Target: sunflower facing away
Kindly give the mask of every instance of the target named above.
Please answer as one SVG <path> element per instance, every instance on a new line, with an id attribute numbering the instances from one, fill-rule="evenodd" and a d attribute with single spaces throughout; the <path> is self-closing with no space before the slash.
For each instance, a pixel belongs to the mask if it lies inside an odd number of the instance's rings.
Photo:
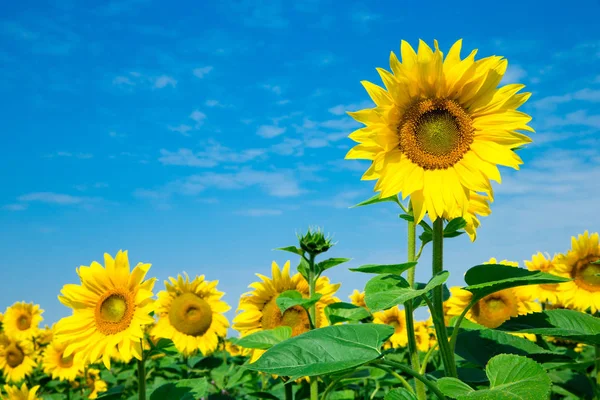
<path id="1" fill-rule="evenodd" d="M 73 315 L 62 319 L 57 323 L 55 335 L 57 340 L 68 343 L 63 356 L 68 357 L 74 353 L 81 353 L 84 362 L 94 363 L 101 358 L 106 367 L 110 369 L 110 361 L 114 348 L 117 347 L 123 358 L 128 359 L 132 356 L 138 359 L 142 359 L 141 342 L 144 336 L 144 325 L 153 323 L 154 319 L 149 315 L 153 310 L 152 290 L 156 278 L 144 280 L 150 265 L 139 263 L 131 272 L 127 252 L 119 251 L 114 259 L 108 254 L 104 254 L 105 268 L 95 261 L 89 266 L 81 266 L 77 271 L 82 285 L 68 284 L 63 287 L 59 300 L 65 305 L 73 309 Z"/>
<path id="2" fill-rule="evenodd" d="M 309 316 L 303 307 L 297 306 L 290 308 L 282 314 L 276 303 L 277 296 L 282 293 L 289 290 L 295 290 L 301 293 L 304 298 L 309 298 L 309 289 L 307 281 L 302 277 L 300 273 L 290 276 L 290 263 L 288 260 L 281 271 L 276 262 L 272 262 L 272 278 L 257 273 L 262 282 L 253 282 L 249 287 L 253 290 L 241 296 L 238 310 L 239 314 L 233 319 L 233 328 L 239 331 L 242 337 L 255 332 L 275 328 L 279 326 L 288 326 L 292 328 L 292 336 L 296 336 L 309 330 L 310 326 Z M 316 292 L 322 295 L 316 305 L 316 327 L 322 327 L 329 324 L 324 311 L 326 306 L 340 300 L 333 296 L 341 284 L 331 284 L 328 278 L 321 276 L 316 283 Z M 251 359 L 253 363 L 264 353 L 264 350 L 253 350 Z"/>
<path id="3" fill-rule="evenodd" d="M 36 394 L 40 387 L 38 384 L 30 389 L 29 390 L 25 382 L 20 387 L 16 386 L 5 385 L 4 388 L 7 394 L 6 396 L 0 394 L 0 399 L 11 400 L 38 400 L 40 399 Z"/>
<path id="4" fill-rule="evenodd" d="M 520 287 L 521 292 L 533 300 L 538 300 L 544 303 L 549 303 L 555 305 L 564 304 L 564 295 L 563 288 L 565 288 L 565 284 L 544 284 L 540 285 L 530 285 Z M 570 278 L 569 274 L 558 270 L 557 265 L 558 255 L 554 255 L 552 258 L 547 254 L 545 255 L 539 252 L 537 254 L 533 255 L 531 260 L 525 260 L 524 262 L 529 271 L 540 271 L 563 277 Z"/>
<path id="5" fill-rule="evenodd" d="M 39 308 L 41 307 L 32 303 L 17 302 L 6 309 L 6 311 L 4 315 L 3 326 L 4 331 L 11 337 L 21 340 L 31 339 L 38 334 L 38 324 L 43 320 L 42 313 L 45 311 Z"/>
<path id="6" fill-rule="evenodd" d="M 198 276 L 191 282 L 186 273 L 185 278 L 179 274 L 177 278 L 170 278 L 170 282 L 165 280 L 166 291 L 159 292 L 156 307 L 159 320 L 152 332 L 152 336 L 171 339 L 177 349 L 185 355 L 190 355 L 200 350 L 203 355 L 208 355 L 215 351 L 219 343 L 219 337 L 225 337 L 229 323 L 223 314 L 229 310 L 230 306 L 220 299 L 225 294 L 216 289 L 218 281 L 206 281 L 204 275 Z"/>
<path id="7" fill-rule="evenodd" d="M 355 289 L 351 295 L 349 297 L 353 305 L 366 308 L 365 297 L 365 292 L 361 292 Z"/>
<path id="8" fill-rule="evenodd" d="M 383 311 L 377 312 L 373 314 L 373 322 L 379 324 L 384 324 L 392 326 L 395 330 L 391 337 L 384 343 L 384 348 L 392 347 L 393 348 L 404 347 L 408 344 L 408 339 L 406 326 L 405 311 L 401 309 L 397 306 Z"/>
<path id="9" fill-rule="evenodd" d="M 557 259 L 556 267 L 559 272 L 564 273 L 574 280 L 561 284 L 561 290 L 564 294 L 564 302 L 567 307 L 583 311 L 589 310 L 590 312 L 594 313 L 600 310 L 600 252 L 599 233 L 594 233 L 590 235 L 587 230 L 576 238 L 573 236 L 571 240 L 572 244 L 571 249 L 564 255 L 560 255 Z"/>
<path id="10" fill-rule="evenodd" d="M 37 365 L 34 359 L 35 352 L 33 343 L 29 340 L 16 340 L 4 337 L 3 338 L 3 344 L 0 348 L 0 367 L 6 380 L 10 382 L 19 382 L 27 376 L 31 374 Z"/>
<path id="11" fill-rule="evenodd" d="M 393 52 L 390 56 L 391 73 L 381 68 L 377 69 L 387 90 L 366 81 L 362 83 L 375 104 L 375 108 L 348 113 L 356 120 L 366 126 L 348 136 L 358 144 L 346 154 L 347 159 L 369 159 L 373 163 L 363 176 L 362 180 L 378 180 L 374 188 L 383 198 L 401 193 L 403 198 L 410 196 L 417 223 L 428 213 L 432 221 L 446 213 L 462 216 L 468 212 L 471 192 L 491 193 L 490 180 L 501 181 L 497 164 L 518 169 L 522 161 L 512 150 L 532 141 L 518 130 L 534 132 L 528 125 L 532 117 L 516 110 L 530 97 L 530 93 L 518 93 L 525 85 L 511 84 L 497 88 L 507 68 L 507 61 L 498 55 L 475 60 L 476 50 L 462 60 L 460 56 L 462 39 L 453 44 L 445 59 L 435 40 L 433 50 L 421 40 L 417 52 L 404 40 L 401 44 L 402 63 Z"/>
<path id="12" fill-rule="evenodd" d="M 42 362 L 43 370 L 54 379 L 73 381 L 84 369 L 84 365 L 81 356 L 78 352 L 67 357 L 64 356 L 64 352 L 66 348 L 66 344 L 54 341 L 46 347 Z"/>

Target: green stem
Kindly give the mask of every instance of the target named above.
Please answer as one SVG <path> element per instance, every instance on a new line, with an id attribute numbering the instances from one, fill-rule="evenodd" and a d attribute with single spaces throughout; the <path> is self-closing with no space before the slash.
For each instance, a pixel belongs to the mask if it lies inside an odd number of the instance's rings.
<path id="1" fill-rule="evenodd" d="M 427 365 L 430 359 L 434 352 L 438 347 L 438 343 L 435 343 L 428 351 L 425 356 L 423 360 L 421 365 L 421 369 L 419 371 L 420 374 L 424 375 L 426 371 Z"/>
<path id="2" fill-rule="evenodd" d="M 433 288 L 433 304 L 431 308 L 432 315 L 436 331 L 436 335 L 442 357 L 444 364 L 444 368 L 446 376 L 457 378 L 457 372 L 453 353 L 450 348 L 446 326 L 444 321 L 443 300 L 443 285 Z M 442 218 L 438 217 L 433 224 L 432 275 L 434 276 L 443 271 L 443 236 L 444 222 Z"/>
<path id="3" fill-rule="evenodd" d="M 284 384 L 285 392 L 285 400 L 293 400 L 293 389 L 292 384 L 291 382 Z"/>
<path id="4" fill-rule="evenodd" d="M 145 358 L 143 352 L 142 355 L 142 359 L 137 361 L 138 363 L 138 399 L 141 400 L 146 400 L 146 381 L 145 362 Z"/>
<path id="5" fill-rule="evenodd" d="M 310 253 L 309 264 L 309 298 L 312 298 L 316 291 L 316 282 L 317 278 L 315 268 L 315 255 Z M 318 400 L 319 395 L 318 392 L 318 377 L 310 377 L 310 400 Z M 316 311 L 316 304 L 314 304 L 310 307 L 309 312 L 310 318 L 312 322 L 311 328 L 317 328 Z"/>
<path id="6" fill-rule="evenodd" d="M 420 364 L 418 351 L 416 341 L 413 312 L 414 312 L 413 303 L 412 299 L 404 304 L 408 341 L 409 355 L 412 367 L 416 371 L 420 371 Z M 416 225 L 414 221 L 409 221 L 408 224 L 408 255 L 407 253 L 408 262 L 412 262 L 416 260 L 415 254 L 416 244 Z M 415 379 L 416 396 L 418 400 L 426 400 L 426 390 L 424 384 Z M 415 271 L 416 267 L 412 267 L 408 271 L 407 275 L 410 286 L 414 288 L 415 278 Z"/>
<path id="7" fill-rule="evenodd" d="M 596 378 L 596 382 L 600 390 L 600 345 L 596 345 L 595 348 L 595 368 Z"/>
<path id="8" fill-rule="evenodd" d="M 375 362 L 371 365 L 375 365 L 375 363 L 380 363 L 398 369 L 407 374 L 417 379 L 425 384 L 438 398 L 442 400 L 446 400 L 446 398 L 443 394 L 434 383 L 430 381 L 426 378 L 403 364 L 389 360 L 379 360 Z"/>
<path id="9" fill-rule="evenodd" d="M 403 386 L 410 392 L 415 395 L 415 393 L 413 389 L 406 379 L 394 371 L 390 368 L 383 365 L 380 365 L 374 364 L 373 367 L 383 370 L 390 374 L 400 381 Z"/>
<path id="10" fill-rule="evenodd" d="M 472 299 L 459 316 L 456 320 L 454 324 L 452 333 L 450 341 L 450 349 L 454 355 L 456 344 L 457 338 L 460 328 L 461 324 L 469 310 L 478 302 L 473 300 L 475 299 Z"/>

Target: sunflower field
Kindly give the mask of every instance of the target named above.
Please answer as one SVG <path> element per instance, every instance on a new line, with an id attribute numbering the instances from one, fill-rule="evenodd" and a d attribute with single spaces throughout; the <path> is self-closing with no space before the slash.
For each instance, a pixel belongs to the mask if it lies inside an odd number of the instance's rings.
<path id="1" fill-rule="evenodd" d="M 403 40 L 399 58 L 391 52 L 390 71 L 378 68 L 384 87 L 365 81 L 361 82 L 377 107 L 347 113 L 365 126 L 348 135 L 357 143 L 345 158 L 371 160 L 362 180 L 374 180 L 376 195 L 356 206 L 394 207 L 406 225 L 407 255 L 395 265 L 368 264 L 350 270 L 371 276 L 364 288 L 356 289 L 348 300 L 336 297 L 340 285 L 326 277 L 330 268 L 343 268 L 348 258 L 329 258 L 325 255 L 336 243 L 321 229 L 310 228 L 282 250 L 290 255 L 290 261 L 259 272 L 237 304 L 226 304 L 216 281 L 183 273 L 160 284 L 152 275 L 151 265 L 142 261 L 131 267 L 127 250 L 77 268 L 78 284 L 65 284 L 57 298 L 73 313 L 52 326 L 43 326 L 43 306 L 25 302 L 10 304 L 0 316 L 0 398 L 9 400 L 110 399 L 168 400 L 221 399 L 349 400 L 354 399 L 413 400 L 437 399 L 488 400 L 600 399 L 600 234 L 581 231 L 565 234 L 565 247 L 534 254 L 523 263 L 492 258 L 454 273 L 465 275 L 463 287 L 447 287 L 449 273 L 444 267 L 444 248 L 465 232 L 474 242 L 481 218 L 490 215 L 494 196 L 491 181 L 501 182 L 498 165 L 518 169 L 522 162 L 518 154 L 532 140 L 522 132 L 532 132 L 529 115 L 517 110 L 531 97 L 519 83 L 499 86 L 508 64 L 505 58 L 496 55 L 475 60 L 476 50 L 461 58 L 462 40 L 453 44 L 447 54 L 420 41 L 416 50 Z M 415 268 L 432 271 L 428 282 L 415 282 Z M 415 321 L 415 310 L 426 309 L 430 318 Z M 425 247 L 431 247 L 432 260 L 421 259 Z M 231 322 L 224 314 L 233 308 L 237 311 Z"/>

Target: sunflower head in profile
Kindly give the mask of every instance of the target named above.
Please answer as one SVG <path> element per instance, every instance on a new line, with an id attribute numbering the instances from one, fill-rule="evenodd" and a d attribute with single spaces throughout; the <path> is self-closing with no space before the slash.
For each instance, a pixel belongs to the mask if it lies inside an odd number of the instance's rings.
<path id="1" fill-rule="evenodd" d="M 65 357 L 64 352 L 66 348 L 66 344 L 55 341 L 53 341 L 45 348 L 42 361 L 43 370 L 54 379 L 70 381 L 74 381 L 83 371 L 85 366 L 79 353 L 75 353 Z"/>
<path id="2" fill-rule="evenodd" d="M 349 297 L 353 305 L 366 308 L 365 297 L 365 292 L 361 292 L 355 289 L 351 295 Z"/>
<path id="3" fill-rule="evenodd" d="M 31 339 L 37 335 L 38 331 L 38 326 L 43 319 L 42 314 L 45 311 L 39 308 L 41 307 L 32 303 L 17 302 L 6 309 L 3 320 L 3 329 L 9 336 L 19 340 L 24 340 Z"/>
<path id="4" fill-rule="evenodd" d="M 595 313 L 600 310 L 600 252 L 599 233 L 594 233 L 590 235 L 587 230 L 576 238 L 572 237 L 571 241 L 572 245 L 570 250 L 566 254 L 558 256 L 556 262 L 556 268 L 559 273 L 562 273 L 569 277 L 573 280 L 560 285 L 562 294 L 564 298 L 564 305 L 568 307 L 583 311 L 588 311 Z"/>
<path id="5" fill-rule="evenodd" d="M 19 340 L 3 337 L 2 341 L 3 345 L 0 346 L 0 370 L 2 370 L 5 378 L 8 382 L 19 382 L 28 376 L 32 374 L 37 364 L 34 358 L 35 354 L 34 345 L 31 340 Z"/>
<path id="6" fill-rule="evenodd" d="M 156 279 L 144 279 L 151 265 L 139 263 L 131 272 L 126 251 L 119 251 L 114 259 L 108 254 L 104 255 L 105 267 L 94 261 L 90 266 L 81 266 L 77 271 L 82 285 L 68 284 L 63 287 L 59 300 L 65 305 L 73 309 L 73 315 L 62 319 L 56 325 L 55 339 L 68 343 L 64 353 L 64 358 L 76 353 L 81 353 L 84 363 L 93 363 L 101 358 L 106 367 L 110 368 L 111 355 L 115 346 L 125 359 L 133 358 L 142 359 L 141 342 L 144 336 L 144 326 L 153 323 L 154 319 L 150 314 L 154 309 L 152 288 Z"/>
<path id="7" fill-rule="evenodd" d="M 497 166 L 502 165 L 518 169 L 522 161 L 513 150 L 532 141 L 518 131 L 534 131 L 527 125 L 532 117 L 516 110 L 530 98 L 530 93 L 518 93 L 525 85 L 510 84 L 498 88 L 508 64 L 502 57 L 493 56 L 475 60 L 476 50 L 462 60 L 460 53 L 463 40 L 459 40 L 450 49 L 445 58 L 434 40 L 434 50 L 420 40 L 417 52 L 404 40 L 401 44 L 401 63 L 393 52 L 390 57 L 391 72 L 377 68 L 386 89 L 366 81 L 362 82 L 376 107 L 349 113 L 355 120 L 366 126 L 350 134 L 350 138 L 359 144 L 348 152 L 346 159 L 369 159 L 373 162 L 363 176 L 362 180 L 377 180 L 375 188 L 382 198 L 401 194 L 404 199 L 409 195 L 417 223 L 428 213 L 432 221 L 446 212 L 462 216 L 468 212 L 471 192 L 491 193 L 490 179 L 499 182 L 501 178 Z"/>
<path id="8" fill-rule="evenodd" d="M 37 392 L 40 387 L 39 385 L 33 386 L 30 390 L 25 382 L 19 387 L 17 386 L 5 385 L 4 388 L 7 397 L 3 396 L 0 392 L 0 399 L 7 400 L 39 400 L 41 399 L 37 396 Z"/>
<path id="9" fill-rule="evenodd" d="M 543 303 L 554 304 L 562 304 L 565 302 L 563 298 L 565 293 L 561 290 L 564 288 L 564 284 L 543 284 L 539 285 L 531 285 L 519 287 L 520 292 L 525 296 L 532 300 L 537 300 Z M 529 271 L 540 271 L 551 274 L 564 277 L 569 278 L 569 274 L 561 271 L 557 268 L 557 262 L 559 255 L 555 254 L 552 258 L 549 254 L 538 253 L 533 255 L 531 260 L 525 260 L 524 263 Z"/>
<path id="10" fill-rule="evenodd" d="M 216 289 L 218 281 L 206 281 L 203 275 L 190 280 L 186 273 L 185 277 L 179 274 L 177 279 L 173 278 L 165 282 L 166 290 L 158 293 L 157 307 L 156 308 L 159 319 L 151 335 L 155 337 L 171 339 L 178 350 L 187 356 L 199 351 L 204 355 L 209 355 L 217 349 L 220 337 L 225 337 L 229 323 L 223 314 L 231 308 L 221 299 L 224 293 Z"/>
<path id="11" fill-rule="evenodd" d="M 395 331 L 384 345 L 384 348 L 393 348 L 404 347 L 408 344 L 408 339 L 405 315 L 405 311 L 401 309 L 397 306 L 383 311 L 377 312 L 373 314 L 373 323 L 384 324 L 394 327 Z"/>
<path id="12" fill-rule="evenodd" d="M 475 192 L 471 192 L 468 208 L 466 213 L 462 213 L 459 209 L 454 209 L 454 214 L 447 211 L 443 214 L 443 218 L 449 221 L 460 216 L 466 221 L 466 225 L 464 229 L 472 241 L 476 241 L 476 231 L 481 224 L 479 218 L 481 216 L 489 216 L 491 213 L 490 204 L 493 200 L 492 193 L 487 193 L 483 195 Z"/>
<path id="13" fill-rule="evenodd" d="M 253 290 L 243 295 L 240 300 L 238 310 L 239 314 L 233 319 L 233 328 L 239 331 L 242 337 L 258 331 L 271 329 L 281 326 L 289 326 L 292 330 L 292 337 L 308 331 L 310 327 L 310 321 L 309 316 L 305 309 L 300 306 L 296 306 L 288 309 L 282 314 L 276 303 L 277 297 L 282 293 L 289 290 L 296 290 L 305 298 L 309 298 L 309 285 L 299 272 L 290 277 L 290 262 L 288 261 L 281 270 L 275 262 L 272 263 L 272 278 L 257 273 L 261 281 L 252 283 L 249 287 Z M 331 284 L 327 277 L 321 276 L 316 283 L 315 292 L 322 295 L 316 305 L 316 327 L 322 327 L 329 324 L 324 311 L 326 306 L 340 300 L 333 296 L 341 284 Z M 251 359 L 253 363 L 264 353 L 264 350 L 253 350 Z"/>

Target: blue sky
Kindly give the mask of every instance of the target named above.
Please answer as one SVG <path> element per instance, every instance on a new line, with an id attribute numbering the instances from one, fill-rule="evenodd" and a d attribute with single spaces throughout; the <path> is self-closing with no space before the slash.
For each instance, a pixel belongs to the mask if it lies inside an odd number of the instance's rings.
<path id="1" fill-rule="evenodd" d="M 123 249 L 129 250 L 131 263 L 152 262 L 151 275 L 163 280 L 182 271 L 217 280 L 233 308 L 256 272 L 268 274 L 272 260 L 282 264 L 290 257 L 271 248 L 294 244 L 296 232 L 313 225 L 324 226 L 339 242 L 330 255 L 354 259 L 348 265 L 405 262 L 405 226 L 391 203 L 351 210 L 347 207 L 371 196 L 373 183 L 359 180 L 368 163 L 342 160 L 352 143 L 346 136 L 359 125 L 343 112 L 371 105 L 359 81 L 380 82 L 375 67 L 388 68 L 389 51 L 397 52 L 402 38 L 416 46 L 420 37 L 431 45 L 436 38 L 444 52 L 459 38 L 463 38 L 463 56 L 476 47 L 480 57 L 496 54 L 508 57 L 509 67 L 504 83 L 523 82 L 534 95 L 523 109 L 533 116 L 534 143 L 520 154 L 526 162 L 519 173 L 503 168 L 503 185 L 497 185 L 493 214 L 483 220 L 476 243 L 463 236 L 446 244 L 446 265 L 452 274 L 450 284 L 461 284 L 464 270 L 493 256 L 521 261 L 538 251 L 559 252 L 567 250 L 571 236 L 600 227 L 597 202 L 600 195 L 600 33 L 597 28 L 598 1 L 582 0 L 575 9 L 560 1 L 506 1 L 495 7 L 479 2 L 426 3 L 389 1 L 367 2 L 304 1 L 294 4 L 282 1 L 164 2 L 141 0 L 82 2 L 50 1 L 4 3 L 0 17 L 0 88 L 3 93 L 0 212 L 1 310 L 19 299 L 41 303 L 47 324 L 70 313 L 56 298 L 63 284 L 76 282 L 75 268 Z M 339 268 L 330 272 L 331 280 L 342 283 L 339 296 L 344 300 L 354 288 L 362 288 L 368 277 Z M 429 276 L 430 252 L 425 250 L 417 276 L 424 280 Z"/>

